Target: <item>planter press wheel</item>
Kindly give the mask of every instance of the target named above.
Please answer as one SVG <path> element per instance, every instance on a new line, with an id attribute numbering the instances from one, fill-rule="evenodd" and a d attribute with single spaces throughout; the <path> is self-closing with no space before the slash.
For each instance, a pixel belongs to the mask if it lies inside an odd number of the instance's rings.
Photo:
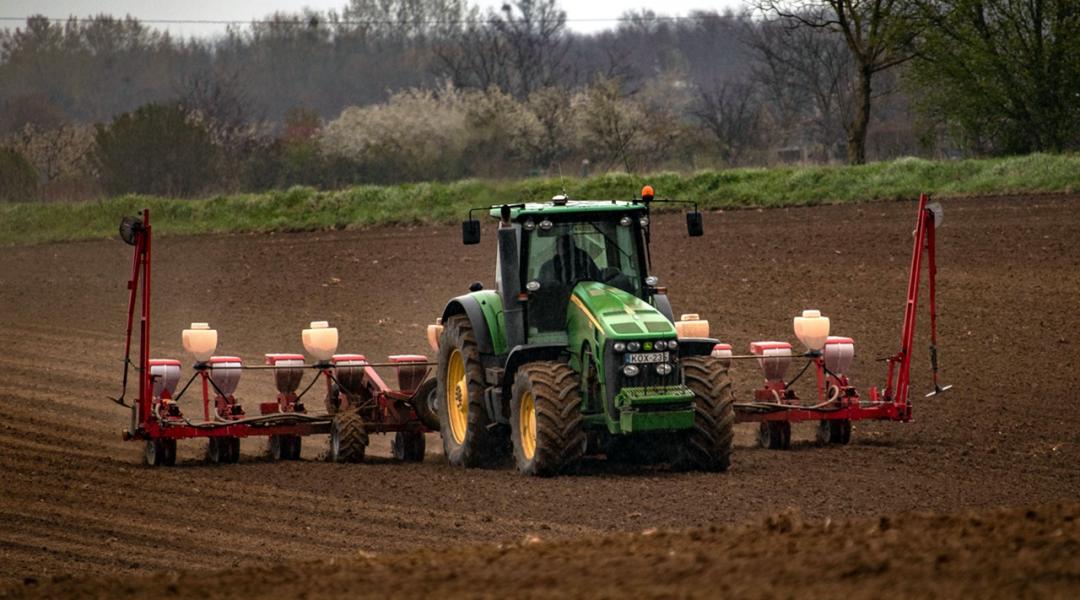
<path id="1" fill-rule="evenodd" d="M 177 440 L 165 438 L 156 440 L 147 440 L 145 445 L 144 460 L 148 466 L 171 466 L 175 465 Z"/>
<path id="2" fill-rule="evenodd" d="M 426 380 L 417 388 L 413 396 L 412 403 L 415 409 L 417 416 L 424 426 L 431 430 L 436 431 L 440 430 L 440 424 L 438 412 L 439 397 L 438 392 L 437 379 L 433 377 Z"/>
<path id="3" fill-rule="evenodd" d="M 842 420 L 823 420 L 819 421 L 816 431 L 816 439 L 819 444 L 837 444 L 844 445 L 850 442 L 852 427 L 852 422 L 846 418 Z"/>
<path id="4" fill-rule="evenodd" d="M 791 436 L 791 423 L 784 421 L 764 421 L 759 424 L 759 429 L 757 437 L 758 444 L 763 448 L 777 450 L 786 450 L 790 448 Z"/>
<path id="5" fill-rule="evenodd" d="M 268 457 L 272 460 L 299 460 L 302 446 L 302 436 L 280 435 L 273 435 L 269 437 L 268 446 Z"/>
<path id="6" fill-rule="evenodd" d="M 409 462 L 422 462 L 424 458 L 426 446 L 425 435 L 419 431 L 398 431 L 395 435 L 391 448 L 393 457 L 398 460 Z"/>
<path id="7" fill-rule="evenodd" d="M 235 437 L 210 437 L 208 441 L 207 454 L 207 460 L 212 463 L 217 464 L 230 464 L 238 462 L 240 449 L 240 439 Z"/>

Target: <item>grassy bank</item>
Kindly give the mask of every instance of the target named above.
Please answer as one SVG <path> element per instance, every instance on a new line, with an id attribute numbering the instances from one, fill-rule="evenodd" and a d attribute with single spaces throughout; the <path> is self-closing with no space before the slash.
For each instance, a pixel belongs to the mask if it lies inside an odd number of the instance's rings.
<path id="1" fill-rule="evenodd" d="M 179 234 L 317 230 L 387 224 L 444 222 L 460 221 L 468 207 L 499 203 L 548 199 L 564 187 L 572 198 L 592 199 L 631 198 L 646 182 L 654 186 L 660 196 L 699 201 L 704 208 L 773 207 L 916 197 L 922 191 L 944 196 L 1080 190 L 1080 156 L 1035 155 L 1021 157 L 940 162 L 909 158 L 857 167 L 816 166 L 706 171 L 688 175 L 665 173 L 646 175 L 608 174 L 590 178 L 537 178 L 508 181 L 471 180 L 449 183 L 428 183 L 387 186 L 360 186 L 340 191 L 322 192 L 304 188 L 258 194 L 244 194 L 192 200 L 129 196 L 98 202 L 71 204 L 0 204 L 0 244 L 100 238 L 114 235 L 120 218 L 147 206 L 153 211 L 155 230 L 160 234 Z"/>

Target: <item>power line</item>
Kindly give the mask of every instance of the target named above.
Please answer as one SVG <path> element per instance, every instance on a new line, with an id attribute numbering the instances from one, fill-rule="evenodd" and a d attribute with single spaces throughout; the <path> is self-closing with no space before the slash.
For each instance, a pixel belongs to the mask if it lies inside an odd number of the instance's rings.
<path id="1" fill-rule="evenodd" d="M 340 25 L 457 25 L 478 23 L 489 24 L 505 21 L 499 18 L 457 19 L 363 19 L 359 20 L 343 19 L 328 20 L 314 15 L 310 17 L 298 17 L 281 20 L 263 18 L 256 19 L 143 19 L 127 15 L 123 18 L 104 15 L 98 17 L 43 17 L 50 22 L 69 22 L 73 21 L 81 23 L 95 22 L 103 17 L 120 21 L 131 19 L 140 23 L 156 25 L 238 25 L 263 24 L 316 26 L 329 24 Z M 536 23 L 548 23 L 560 21 L 568 23 L 610 23 L 633 22 L 696 22 L 714 20 L 724 20 L 731 17 L 718 13 L 697 13 L 683 16 L 648 15 L 625 15 L 617 17 L 594 17 L 554 19 L 532 19 Z M 29 20 L 30 16 L 24 17 L 0 16 L 0 21 L 9 22 L 21 22 Z"/>

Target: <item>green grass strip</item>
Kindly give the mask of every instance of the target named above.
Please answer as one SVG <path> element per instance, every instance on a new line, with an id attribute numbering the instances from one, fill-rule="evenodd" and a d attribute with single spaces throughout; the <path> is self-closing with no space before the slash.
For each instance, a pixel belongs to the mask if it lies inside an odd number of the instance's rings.
<path id="1" fill-rule="evenodd" d="M 564 189 L 578 199 L 631 199 L 645 183 L 653 185 L 661 197 L 698 201 L 703 208 L 775 207 L 912 198 L 923 192 L 944 196 L 1046 192 L 1070 192 L 1080 189 L 1080 156 L 1037 154 L 1019 157 L 942 161 L 907 158 L 861 166 L 812 166 L 738 169 L 683 174 L 667 172 L 646 175 L 608 174 L 587 178 L 535 178 L 516 180 L 468 180 L 446 183 L 423 183 L 386 186 L 362 186 L 327 192 L 301 187 L 258 194 L 241 194 L 192 200 L 127 195 L 98 202 L 74 203 L 13 203 L 0 205 L 0 244 L 92 239 L 115 236 L 120 217 L 137 213 L 143 206 L 151 209 L 156 233 L 165 235 L 240 232 L 301 231 L 352 228 L 388 224 L 441 223 L 460 221 L 469 207 L 510 202 L 543 201 Z"/>

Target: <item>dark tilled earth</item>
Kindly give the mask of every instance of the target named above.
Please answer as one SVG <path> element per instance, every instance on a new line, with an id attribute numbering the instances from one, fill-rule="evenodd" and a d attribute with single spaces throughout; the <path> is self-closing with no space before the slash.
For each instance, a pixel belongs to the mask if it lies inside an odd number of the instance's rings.
<path id="1" fill-rule="evenodd" d="M 371 462 L 357 466 L 322 463 L 325 438 L 308 438 L 301 463 L 266 462 L 263 440 L 244 440 L 240 465 L 208 466 L 202 460 L 206 442 L 181 442 L 177 468 L 152 470 L 140 466 L 141 446 L 119 440 L 129 414 L 105 398 L 118 393 L 130 247 L 111 241 L 7 247 L 0 258 L 0 475 L 0 581 L 11 593 L 104 594 L 122 583 L 147 596 L 165 587 L 192 595 L 213 581 L 250 594 L 272 585 L 286 596 L 302 590 L 282 583 L 318 579 L 311 587 L 325 596 L 391 579 L 419 586 L 461 594 L 496 595 L 498 588 L 465 585 L 486 563 L 520 571 L 531 560 L 544 575 L 515 589 L 543 595 L 613 595 L 641 578 L 641 567 L 660 564 L 653 585 L 626 589 L 673 595 L 729 590 L 748 596 L 920 591 L 949 596 L 962 590 L 1012 595 L 1053 595 L 1080 587 L 1075 502 L 1080 485 L 1080 421 L 1070 359 L 1080 345 L 1080 196 L 944 199 L 946 218 L 939 235 L 939 300 L 943 379 L 957 386 L 944 397 L 922 399 L 930 387 L 923 311 L 913 378 L 916 422 L 905 424 L 858 424 L 849 447 L 814 447 L 810 428 L 797 428 L 793 451 L 756 450 L 751 425 L 739 425 L 735 464 L 727 474 L 682 474 L 588 462 L 580 475 L 546 480 L 524 479 L 508 469 L 460 471 L 444 464 L 434 435 L 424 464 L 396 464 L 388 458 L 388 438 L 376 438 Z M 154 246 L 154 355 L 183 358 L 178 332 L 192 321 L 209 321 L 220 331 L 220 350 L 259 364 L 263 353 L 301 351 L 299 331 L 309 320 L 328 319 L 342 331 L 341 350 L 378 356 L 427 350 L 423 327 L 473 279 L 491 286 L 494 270 L 493 235 L 479 247 L 461 247 L 456 226 L 319 233 L 160 238 Z M 670 289 L 676 312 L 698 312 L 711 321 L 714 334 L 743 350 L 755 339 L 794 340 L 790 318 L 803 308 L 817 307 L 833 319 L 833 332 L 856 339 L 855 382 L 863 388 L 884 384 L 884 365 L 873 360 L 897 349 L 911 245 L 913 202 L 706 214 L 706 238 L 687 239 L 680 215 L 656 218 L 652 269 Z M 251 406 L 274 397 L 267 373 L 247 372 L 238 393 Z M 745 397 L 761 380 L 755 365 L 739 363 L 736 394 Z M 563 551 L 597 564 L 597 572 L 574 570 Z M 852 575 L 825 575 L 822 567 L 852 563 Z M 1002 565 L 995 576 L 975 567 L 979 560 Z M 840 587 L 814 587 L 813 572 Z M 883 516 L 891 532 L 875 536 Z M 938 563 L 941 544 L 955 544 Z M 685 588 L 683 580 L 713 587 Z"/>

